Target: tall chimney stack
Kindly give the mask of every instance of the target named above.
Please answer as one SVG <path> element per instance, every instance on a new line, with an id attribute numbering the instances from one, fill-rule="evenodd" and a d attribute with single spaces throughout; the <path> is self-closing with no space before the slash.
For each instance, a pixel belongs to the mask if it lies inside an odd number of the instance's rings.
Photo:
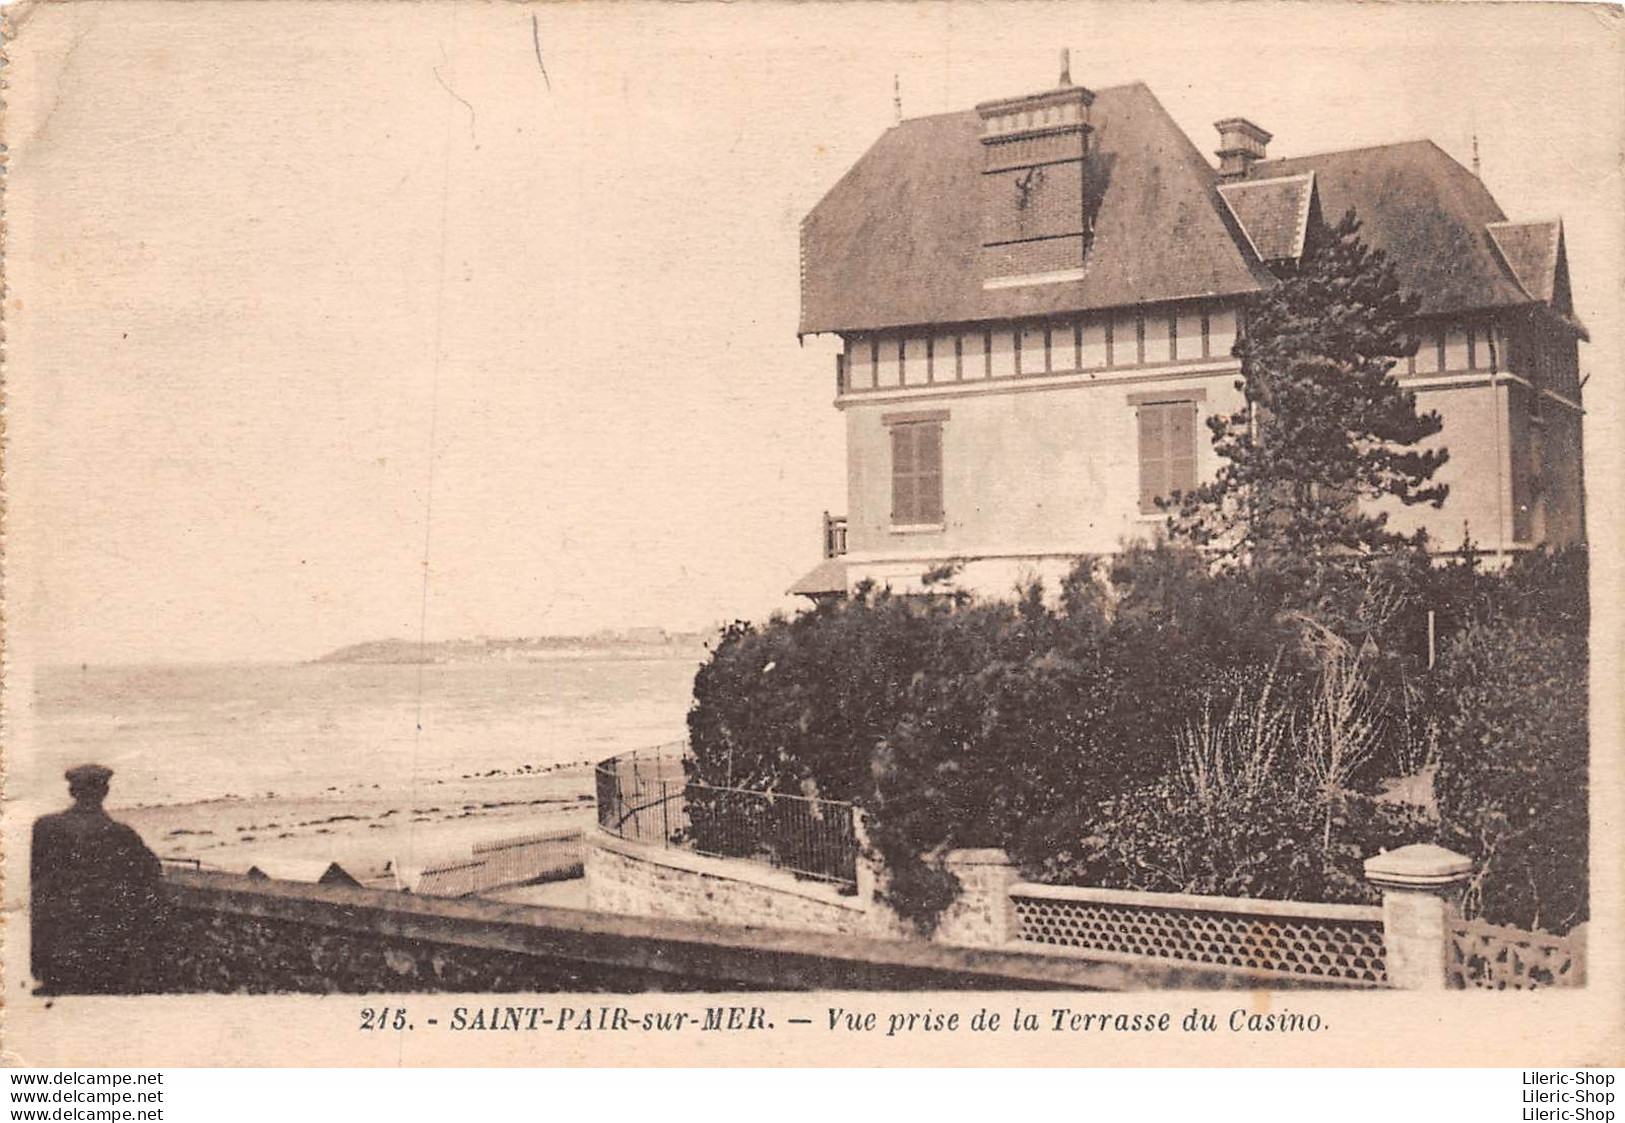
<path id="1" fill-rule="evenodd" d="M 1220 157 L 1219 177 L 1225 180 L 1237 180 L 1245 178 L 1254 162 L 1265 159 L 1267 145 L 1272 138 L 1271 134 L 1244 118 L 1234 117 L 1215 122 L 1215 127 L 1220 135 L 1220 144 L 1215 154 Z"/>
<path id="2" fill-rule="evenodd" d="M 983 165 L 980 189 L 983 282 L 985 289 L 1080 279 L 1087 247 L 1087 206 L 1084 169 L 1090 131 L 1089 114 L 1094 95 L 1089 89 L 1072 84 L 1068 53 L 1063 51 L 1060 85 L 1048 91 L 977 105 L 982 124 Z"/>

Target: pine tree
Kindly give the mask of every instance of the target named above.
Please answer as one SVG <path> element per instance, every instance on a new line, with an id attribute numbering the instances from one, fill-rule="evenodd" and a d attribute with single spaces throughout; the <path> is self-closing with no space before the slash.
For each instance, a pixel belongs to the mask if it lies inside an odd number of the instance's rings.
<path id="1" fill-rule="evenodd" d="M 1257 563 L 1324 563 L 1336 558 L 1368 556 L 1422 543 L 1422 533 L 1407 537 L 1388 531 L 1386 514 L 1371 507 L 1376 499 L 1441 506 L 1448 487 L 1429 481 L 1448 457 L 1444 449 L 1419 450 L 1414 446 L 1442 429 L 1437 412 L 1417 413 L 1414 394 L 1401 389 L 1392 373 L 1396 360 L 1415 353 L 1417 343 L 1406 331 L 1420 301 L 1404 295 L 1384 252 L 1368 248 L 1359 236 L 1360 225 L 1352 209 L 1333 228 L 1317 223 L 1300 264 L 1248 309 L 1246 329 L 1234 352 L 1241 360 L 1245 404 L 1233 414 L 1207 419 L 1223 463 L 1214 480 L 1179 498 L 1171 526 L 1173 533 L 1236 560 Z"/>

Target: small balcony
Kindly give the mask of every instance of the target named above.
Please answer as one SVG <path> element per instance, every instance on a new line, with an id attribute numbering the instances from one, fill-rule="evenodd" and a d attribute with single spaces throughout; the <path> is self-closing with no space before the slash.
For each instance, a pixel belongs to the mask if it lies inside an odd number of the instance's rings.
<path id="1" fill-rule="evenodd" d="M 822 515 L 822 548 L 823 558 L 817 566 L 788 589 L 786 594 L 805 596 L 820 604 L 832 598 L 841 598 L 847 594 L 847 565 L 841 558 L 847 553 L 847 518 L 843 515 L 832 515 L 826 510 Z"/>
<path id="2" fill-rule="evenodd" d="M 826 560 L 846 555 L 847 550 L 847 517 L 843 515 L 832 515 L 826 510 L 823 514 L 823 555 Z"/>

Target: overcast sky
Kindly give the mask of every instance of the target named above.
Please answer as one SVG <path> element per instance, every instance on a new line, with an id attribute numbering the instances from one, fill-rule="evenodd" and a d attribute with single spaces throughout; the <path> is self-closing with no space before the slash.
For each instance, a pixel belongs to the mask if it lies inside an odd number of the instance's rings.
<path id="1" fill-rule="evenodd" d="M 1476 131 L 1485 180 L 1511 218 L 1564 217 L 1578 309 L 1597 341 L 1584 349 L 1594 533 L 1611 520 L 1618 463 L 1599 435 L 1599 414 L 1617 415 L 1621 238 L 1621 19 L 1601 8 L 1067 4 L 613 5 L 84 2 L 35 8 L 12 51 L 9 191 L 10 610 L 14 654 L 70 662 L 303 658 L 364 638 L 418 635 L 426 548 L 428 637 L 565 633 L 642 624 L 691 629 L 781 606 L 781 590 L 818 560 L 819 511 L 844 509 L 844 461 L 829 339 L 796 342 L 798 221 L 893 120 L 893 74 L 909 117 L 1052 86 L 1064 45 L 1077 83 L 1098 88 L 1143 79 L 1204 151 L 1213 148 L 1212 120 L 1240 113 L 1273 132 L 1272 156 L 1429 137 L 1467 164 Z"/>

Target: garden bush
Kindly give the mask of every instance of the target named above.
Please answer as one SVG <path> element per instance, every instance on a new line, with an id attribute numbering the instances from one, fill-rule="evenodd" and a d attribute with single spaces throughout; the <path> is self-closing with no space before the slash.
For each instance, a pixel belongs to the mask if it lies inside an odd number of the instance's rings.
<path id="1" fill-rule="evenodd" d="M 1482 622 L 1465 629 L 1449 647 L 1438 685 L 1440 764 L 1436 787 L 1444 842 L 1476 858 L 1475 878 L 1469 890 L 1468 906 L 1492 922 L 1564 932 L 1588 916 L 1588 757 L 1587 652 L 1584 635 L 1571 632 L 1574 620 L 1558 616 L 1543 623 L 1528 619 Z"/>
<path id="2" fill-rule="evenodd" d="M 1380 850 L 1427 838 L 1431 833 L 1419 809 L 1381 801 L 1348 787 L 1347 759 L 1333 743 L 1342 733 L 1336 713 L 1314 705 L 1313 697 L 1341 699 L 1351 692 L 1344 679 L 1358 679 L 1358 665 L 1351 665 L 1329 685 L 1321 683 L 1310 698 L 1279 689 L 1274 666 L 1234 675 L 1219 689 L 1205 691 L 1201 716 L 1178 739 L 1178 768 L 1153 783 L 1117 794 L 1070 821 L 1050 821 L 1034 834 L 1024 860 L 1042 880 L 1055 883 L 1181 893 L 1342 902 L 1371 902 L 1377 896 L 1362 874 L 1362 859 Z"/>
<path id="3" fill-rule="evenodd" d="M 1323 900 L 1370 900 L 1360 862 L 1380 849 L 1431 838 L 1437 823 L 1383 795 L 1384 783 L 1439 761 L 1438 808 L 1445 840 L 1480 861 L 1474 897 L 1488 916 L 1516 923 L 1573 924 L 1584 910 L 1585 703 L 1585 555 L 1533 555 L 1495 573 L 1472 554 L 1440 566 L 1416 550 L 1321 570 L 1309 584 L 1275 571 L 1239 568 L 1217 573 L 1192 548 L 1159 544 L 1081 562 L 1051 598 L 1035 585 L 1013 601 L 975 602 L 957 593 L 903 597 L 871 586 L 793 617 L 727 627 L 697 676 L 690 718 L 689 778 L 709 784 L 850 801 L 864 811 L 870 848 L 888 873 L 881 890 L 896 910 L 928 932 L 959 887 L 942 860 L 955 847 L 1005 847 L 1030 877 L 1127 888 Z M 1440 657 L 1429 669 L 1425 614 L 1433 607 Z"/>

